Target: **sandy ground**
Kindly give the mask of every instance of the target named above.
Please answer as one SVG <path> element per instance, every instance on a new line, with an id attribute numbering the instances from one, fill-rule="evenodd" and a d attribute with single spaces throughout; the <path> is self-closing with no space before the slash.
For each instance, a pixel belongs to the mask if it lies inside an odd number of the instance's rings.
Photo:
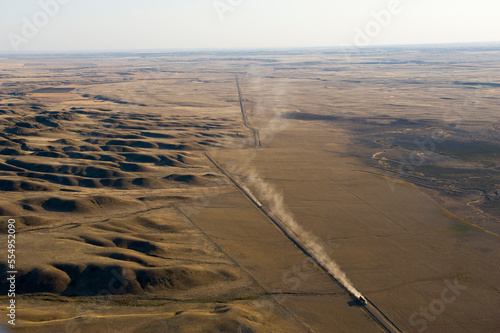
<path id="1" fill-rule="evenodd" d="M 498 328 L 500 261 L 498 204 L 500 175 L 497 152 L 500 146 L 497 107 L 498 50 L 385 50 L 346 55 L 322 50 L 256 54 L 112 55 L 89 55 L 2 58 L 0 101 L 0 206 L 2 245 L 6 239 L 6 220 L 16 218 L 17 332 L 383 332 L 382 325 L 309 255 L 322 252 L 327 261 L 337 262 L 351 284 L 403 332 L 495 332 Z M 307 250 L 302 251 L 238 188 L 207 158 L 206 152 L 284 224 L 296 223 L 300 228 L 291 233 Z M 6 313 L 7 296 L 2 296 L 0 313 Z M 9 288 L 2 278 L 2 295 Z M 308 251 L 314 242 L 321 250 Z M 5 272 L 6 256 L 0 262 Z"/>

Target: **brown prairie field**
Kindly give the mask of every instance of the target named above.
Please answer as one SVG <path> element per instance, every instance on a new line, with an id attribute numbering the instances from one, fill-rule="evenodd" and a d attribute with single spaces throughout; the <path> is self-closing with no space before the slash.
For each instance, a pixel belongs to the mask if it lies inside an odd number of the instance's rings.
<path id="1" fill-rule="evenodd" d="M 500 80 L 499 46 L 451 47 L 370 48 L 350 52 L 325 49 L 197 53 L 131 53 L 0 56 L 0 218 L 2 235 L 0 323 L 7 324 L 8 302 L 7 228 L 9 219 L 16 220 L 16 332 L 479 332 L 500 331 Z M 369 302 L 365 305 L 354 299 L 358 292 Z"/>

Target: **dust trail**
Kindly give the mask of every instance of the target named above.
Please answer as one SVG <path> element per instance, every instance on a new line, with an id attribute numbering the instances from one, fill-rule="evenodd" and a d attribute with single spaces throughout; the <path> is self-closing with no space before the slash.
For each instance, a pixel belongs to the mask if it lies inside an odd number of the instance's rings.
<path id="1" fill-rule="evenodd" d="M 259 177 L 255 171 L 250 171 L 246 176 L 246 182 L 256 189 L 259 196 L 269 208 L 272 214 L 279 219 L 287 230 L 292 233 L 317 261 L 338 281 L 351 293 L 356 297 L 360 297 L 361 293 L 355 288 L 340 267 L 328 254 L 321 241 L 316 236 L 305 230 L 298 224 L 284 203 L 283 196 L 272 186 Z"/>

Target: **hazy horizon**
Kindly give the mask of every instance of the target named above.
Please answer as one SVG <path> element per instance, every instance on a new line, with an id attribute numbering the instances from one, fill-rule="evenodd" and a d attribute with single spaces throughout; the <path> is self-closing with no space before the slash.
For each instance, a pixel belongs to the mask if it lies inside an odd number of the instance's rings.
<path id="1" fill-rule="evenodd" d="M 360 47 L 352 46 L 304 46 L 282 47 L 242 47 L 238 48 L 234 47 L 220 48 L 176 48 L 154 49 L 113 49 L 61 50 L 0 50 L 0 54 L 9 55 L 20 55 L 81 54 L 106 54 L 121 53 L 125 54 L 138 53 L 150 53 L 154 54 L 167 53 L 218 53 L 227 53 L 250 52 L 260 53 L 261 52 L 284 51 L 299 51 L 301 52 L 309 50 L 314 51 L 326 50 L 353 51 L 357 51 L 383 49 L 409 49 L 416 48 L 420 49 L 433 48 L 478 48 L 489 47 L 500 48 L 500 41 L 493 41 L 491 42 L 477 42 L 455 43 L 440 43 L 418 44 L 399 44 L 373 45 Z"/>
<path id="2" fill-rule="evenodd" d="M 465 0 L 458 1 L 444 0 L 438 3 L 427 0 L 416 2 L 405 0 L 358 0 L 349 2 L 317 0 L 307 2 L 295 0 L 288 1 L 277 0 L 270 3 L 263 0 L 193 0 L 180 3 L 173 1 L 150 0 L 141 2 L 132 0 L 110 0 L 102 4 L 95 0 L 82 1 L 74 0 L 27 0 L 22 2 L 3 2 L 3 10 L 0 14 L 0 52 L 84 52 L 150 50 L 208 50 L 331 47 L 348 47 L 486 43 L 499 42 L 498 33 L 500 29 L 496 19 L 496 13 L 500 12 L 500 2 L 486 0 L 477 5 Z"/>

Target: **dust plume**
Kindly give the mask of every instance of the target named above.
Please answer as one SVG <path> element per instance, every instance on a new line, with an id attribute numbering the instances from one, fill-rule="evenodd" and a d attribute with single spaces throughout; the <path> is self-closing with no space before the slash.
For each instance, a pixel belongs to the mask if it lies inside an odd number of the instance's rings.
<path id="1" fill-rule="evenodd" d="M 319 263 L 339 282 L 350 292 L 357 298 L 362 295 L 352 284 L 340 267 L 328 254 L 321 241 L 316 236 L 305 230 L 298 224 L 284 203 L 283 196 L 272 186 L 259 177 L 255 171 L 251 171 L 246 176 L 247 183 L 257 190 L 259 198 L 261 198 L 274 216 L 279 219 L 284 227 L 305 247 L 315 260 Z"/>

